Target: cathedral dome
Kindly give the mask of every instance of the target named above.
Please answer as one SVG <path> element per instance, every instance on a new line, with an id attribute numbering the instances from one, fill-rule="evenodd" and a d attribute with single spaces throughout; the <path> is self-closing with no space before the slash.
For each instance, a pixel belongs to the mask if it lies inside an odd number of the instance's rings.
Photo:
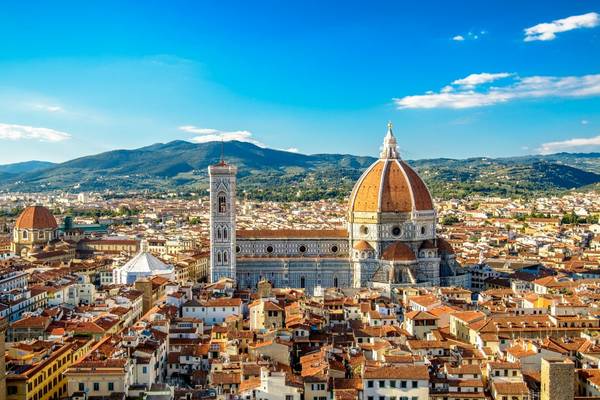
<path id="1" fill-rule="evenodd" d="M 15 228 L 20 229 L 57 229 L 57 224 L 56 220 L 49 210 L 45 207 L 36 205 L 27 207 L 20 214 L 16 221 Z"/>
<path id="2" fill-rule="evenodd" d="M 432 198 L 426 185 L 415 171 L 398 156 L 396 140 L 392 132 L 391 124 L 388 124 L 388 131 L 384 141 L 384 146 L 380 158 L 367 169 L 359 179 L 355 185 L 350 198 L 349 212 L 380 212 L 403 213 L 415 211 L 430 211 L 434 210 Z"/>
<path id="3" fill-rule="evenodd" d="M 387 247 L 383 252 L 382 259 L 389 261 L 415 261 L 416 257 L 413 251 L 407 244 L 400 242 L 395 242 Z"/>

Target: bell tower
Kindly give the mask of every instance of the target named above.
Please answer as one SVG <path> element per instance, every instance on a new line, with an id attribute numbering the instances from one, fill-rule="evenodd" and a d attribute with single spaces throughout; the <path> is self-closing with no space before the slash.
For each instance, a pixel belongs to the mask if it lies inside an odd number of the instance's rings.
<path id="1" fill-rule="evenodd" d="M 209 166 L 210 224 L 210 276 L 211 282 L 215 282 L 224 277 L 236 280 L 236 179 L 237 167 L 226 163 L 222 158 L 219 163 Z"/>

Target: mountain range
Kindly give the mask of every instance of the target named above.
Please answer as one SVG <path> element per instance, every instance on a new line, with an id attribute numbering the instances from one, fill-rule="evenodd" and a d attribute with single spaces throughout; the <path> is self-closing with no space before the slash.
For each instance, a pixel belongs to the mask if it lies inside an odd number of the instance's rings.
<path id="1" fill-rule="evenodd" d="M 30 192 L 61 190 L 78 192 L 108 190 L 121 192 L 145 190 L 162 192 L 169 190 L 204 192 L 207 186 L 207 167 L 219 161 L 223 153 L 225 160 L 238 166 L 238 189 L 246 196 L 259 199 L 291 200 L 296 199 L 311 200 L 347 196 L 358 177 L 376 158 L 343 154 L 320 154 L 308 155 L 259 147 L 251 143 L 234 141 L 226 142 L 191 143 L 184 141 L 166 142 L 131 150 L 116 150 L 79 158 L 58 164 L 40 161 L 32 161 L 14 164 L 0 165 L 0 190 Z M 408 161 L 428 184 L 435 197 L 460 197 L 473 194 L 508 196 L 525 196 L 540 193 L 557 193 L 572 189 L 596 189 L 600 184 L 600 153 L 559 153 L 548 155 L 535 155 L 505 158 L 485 158 L 453 159 L 443 158 Z"/>

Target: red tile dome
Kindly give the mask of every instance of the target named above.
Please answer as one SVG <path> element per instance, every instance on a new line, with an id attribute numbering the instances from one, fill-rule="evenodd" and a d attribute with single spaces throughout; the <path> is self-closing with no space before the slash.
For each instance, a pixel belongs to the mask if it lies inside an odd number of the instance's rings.
<path id="1" fill-rule="evenodd" d="M 413 251 L 407 244 L 400 242 L 395 242 L 387 247 L 383 252 L 382 259 L 389 261 L 415 261 L 416 257 Z"/>
<path id="2" fill-rule="evenodd" d="M 24 209 L 16 220 L 15 228 L 20 229 L 57 229 L 58 227 L 56 220 L 50 211 L 45 207 L 35 205 L 37 206 L 29 206 Z"/>
<path id="3" fill-rule="evenodd" d="M 384 141 L 384 149 L 381 154 L 381 158 L 370 166 L 363 174 L 355 185 L 350 198 L 349 212 L 395 212 L 399 213 L 417 211 L 430 211 L 434 210 L 432 198 L 426 185 L 416 172 L 405 162 L 399 159 L 396 147 L 396 141 L 389 125 L 387 136 Z"/>

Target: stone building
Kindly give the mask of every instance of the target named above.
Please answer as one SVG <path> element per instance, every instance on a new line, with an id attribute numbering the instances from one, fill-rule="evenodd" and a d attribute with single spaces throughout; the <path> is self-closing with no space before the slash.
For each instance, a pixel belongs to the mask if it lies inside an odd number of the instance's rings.
<path id="1" fill-rule="evenodd" d="M 560 359 L 558 360 L 541 358 L 541 373 L 540 377 L 541 385 L 540 400 L 573 400 L 575 391 L 575 367 L 573 362 L 567 359 Z"/>
<path id="2" fill-rule="evenodd" d="M 210 185 L 210 208 L 211 278 L 213 282 L 223 277 L 235 279 L 239 288 L 255 288 L 261 280 L 266 279 L 275 287 L 305 288 L 310 295 L 320 288 L 333 287 L 360 287 L 375 284 L 387 286 L 387 290 L 404 285 L 467 285 L 468 276 L 457 263 L 451 246 L 436 234 L 437 215 L 428 188 L 415 171 L 400 157 L 390 123 L 379 158 L 361 176 L 353 189 L 348 206 L 347 226 L 332 230 L 235 230 L 235 181 L 237 168 L 224 162 L 209 167 Z"/>

